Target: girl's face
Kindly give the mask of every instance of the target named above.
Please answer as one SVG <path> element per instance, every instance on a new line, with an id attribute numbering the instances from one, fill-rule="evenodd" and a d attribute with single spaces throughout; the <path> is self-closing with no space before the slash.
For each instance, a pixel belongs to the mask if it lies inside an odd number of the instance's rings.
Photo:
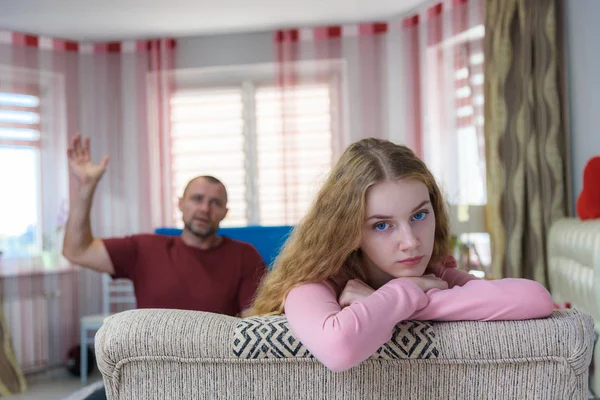
<path id="1" fill-rule="evenodd" d="M 415 179 L 399 179 L 380 182 L 370 187 L 366 194 L 366 210 L 360 247 L 367 267 L 368 284 L 378 288 L 393 278 L 422 276 L 429 263 L 433 251 L 435 234 L 435 215 L 430 199 L 428 190 L 424 183 Z"/>

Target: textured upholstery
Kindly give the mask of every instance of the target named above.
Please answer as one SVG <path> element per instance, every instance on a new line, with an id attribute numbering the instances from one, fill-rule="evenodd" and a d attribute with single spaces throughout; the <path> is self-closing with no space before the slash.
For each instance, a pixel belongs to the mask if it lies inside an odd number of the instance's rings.
<path id="1" fill-rule="evenodd" d="M 592 354 L 593 338 L 593 321 L 590 315 L 573 310 L 557 310 L 550 318 L 516 322 L 405 322 L 398 327 L 393 340 L 400 341 L 402 345 L 390 343 L 397 356 L 374 357 L 343 373 L 333 373 L 308 354 L 277 354 L 276 350 L 284 343 L 299 346 L 283 317 L 263 317 L 256 319 L 243 319 L 201 312 L 174 310 L 132 310 L 109 317 L 96 336 L 97 361 L 105 382 L 109 399 L 374 399 L 587 399 L 588 369 Z M 263 348 L 261 357 L 252 357 L 251 353 L 240 351 L 240 340 Z M 402 348 L 409 349 L 411 340 L 422 349 L 402 355 Z M 422 340 L 429 341 L 428 346 L 423 345 Z"/>

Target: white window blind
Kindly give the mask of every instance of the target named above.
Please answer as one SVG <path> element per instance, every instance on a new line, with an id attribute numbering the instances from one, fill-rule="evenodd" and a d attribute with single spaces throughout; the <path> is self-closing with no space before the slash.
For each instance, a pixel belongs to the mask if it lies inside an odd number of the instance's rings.
<path id="1" fill-rule="evenodd" d="M 299 85 L 282 91 L 276 86 L 256 86 L 250 81 L 239 86 L 221 89 L 178 90 L 171 100 L 172 114 L 171 147 L 173 192 L 174 224 L 181 226 L 181 218 L 177 206 L 177 200 L 188 180 L 197 175 L 212 175 L 223 181 L 229 193 L 229 213 L 221 226 L 270 225 L 295 224 L 305 213 L 322 179 L 332 166 L 332 113 L 336 110 L 332 105 L 329 84 Z"/>
<path id="2" fill-rule="evenodd" d="M 228 203 L 229 213 L 222 226 L 238 226 L 247 224 L 245 155 L 244 146 L 244 108 L 241 88 L 227 88 L 211 90 L 192 90 L 178 91 L 171 100 L 171 157 L 174 222 L 182 227 L 181 214 L 178 208 L 178 198 L 182 195 L 185 185 L 193 178 L 200 175 L 213 175 L 224 183 L 228 192 Z"/>
<path id="3" fill-rule="evenodd" d="M 258 156 L 258 188 L 261 225 L 295 224 L 304 215 L 318 188 L 320 182 L 331 166 L 332 154 L 332 118 L 330 93 L 328 85 L 308 85 L 286 89 L 283 93 L 277 87 L 262 87 L 256 91 L 256 109 Z"/>
<path id="4" fill-rule="evenodd" d="M 39 131 L 40 115 L 40 101 L 38 96 L 16 91 L 4 91 L 0 90 L 0 143 L 7 144 L 27 145 L 39 147 L 40 129 Z M 24 87 L 24 91 L 28 90 Z"/>

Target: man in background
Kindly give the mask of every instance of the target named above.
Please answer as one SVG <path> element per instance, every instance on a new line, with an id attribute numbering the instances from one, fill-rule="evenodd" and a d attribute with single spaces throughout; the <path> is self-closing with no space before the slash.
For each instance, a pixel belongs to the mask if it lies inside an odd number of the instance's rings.
<path id="1" fill-rule="evenodd" d="M 257 250 L 250 244 L 215 235 L 227 213 L 227 190 L 219 180 L 210 176 L 198 176 L 188 183 L 179 202 L 184 226 L 182 234 L 176 237 L 152 234 L 141 234 L 118 238 L 98 238 L 93 235 L 90 220 L 90 211 L 95 190 L 108 165 L 108 155 L 97 165 L 91 161 L 89 138 L 83 139 L 78 135 L 72 141 L 67 153 L 71 170 L 79 184 L 76 196 L 72 200 L 64 238 L 63 254 L 70 262 L 110 275 L 114 278 L 127 278 L 133 282 L 138 308 L 171 308 L 204 311 L 236 316 L 249 306 L 258 284 L 266 272 L 265 264 Z"/>

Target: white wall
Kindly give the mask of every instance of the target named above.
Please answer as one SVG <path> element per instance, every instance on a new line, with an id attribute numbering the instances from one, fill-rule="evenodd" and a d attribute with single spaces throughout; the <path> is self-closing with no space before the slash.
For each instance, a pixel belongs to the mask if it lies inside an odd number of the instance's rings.
<path id="1" fill-rule="evenodd" d="M 572 155 L 573 196 L 575 201 L 581 191 L 583 171 L 586 163 L 592 156 L 600 155 L 600 6 L 600 0 L 565 0 L 566 45 L 570 110 L 570 119 Z"/>
<path id="2" fill-rule="evenodd" d="M 259 32 L 257 33 L 234 34 L 183 38 L 177 39 L 176 66 L 183 69 L 255 64 L 270 63 L 275 61 L 275 57 L 272 32 Z"/>

